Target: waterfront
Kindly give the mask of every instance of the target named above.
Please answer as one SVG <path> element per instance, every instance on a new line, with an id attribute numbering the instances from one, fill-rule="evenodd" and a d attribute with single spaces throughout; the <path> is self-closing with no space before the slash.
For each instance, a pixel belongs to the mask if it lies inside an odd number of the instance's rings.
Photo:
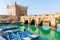
<path id="1" fill-rule="evenodd" d="M 49 25 L 47 24 L 43 24 L 43 26 L 38 26 L 32 25 L 24 24 L 24 27 L 27 29 L 31 32 L 36 34 L 40 36 L 38 40 L 60 40 L 60 26 L 57 26 L 57 28 L 55 30 L 51 29 Z"/>
<path id="2" fill-rule="evenodd" d="M 33 33 L 34 35 L 38 35 L 39 37 L 38 39 L 34 39 L 34 40 L 60 40 L 60 25 L 58 25 L 56 29 L 53 29 L 48 24 L 44 24 L 42 26 L 36 26 L 36 25 L 28 25 L 28 24 L 24 24 L 25 25 L 11 24 L 10 26 L 9 25 L 2 25 L 0 26 L 0 29 L 4 29 L 2 31 L 3 32 L 2 34 L 3 34 L 3 35 L 0 35 L 1 36 L 7 40 L 11 39 L 8 36 L 9 33 L 11 33 L 17 36 L 17 37 L 13 38 L 15 40 L 15 38 L 19 38 L 18 40 L 20 40 L 20 39 L 22 40 L 22 37 L 21 36 L 19 36 L 20 34 L 18 35 L 19 31 L 20 31 L 25 34 L 21 34 L 21 35 L 27 35 L 27 34 Z M 27 32 L 29 31 L 29 33 L 27 33 L 24 31 L 26 29 Z M 11 37 L 15 37 L 11 35 Z M 6 37 L 3 36 L 4 34 Z M 1 33 L 0 33 L 1 34 Z M 8 34 L 7 34 L 8 33 Z M 25 33 L 26 33 L 26 34 Z M 29 35 L 28 35 L 29 36 Z M 24 37 L 24 36 L 23 36 Z M 30 39 L 31 40 L 31 39 Z"/>

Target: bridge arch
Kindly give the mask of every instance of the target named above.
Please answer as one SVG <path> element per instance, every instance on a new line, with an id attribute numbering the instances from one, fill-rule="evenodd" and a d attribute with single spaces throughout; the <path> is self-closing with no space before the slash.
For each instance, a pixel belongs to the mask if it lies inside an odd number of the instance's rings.
<path id="1" fill-rule="evenodd" d="M 43 24 L 43 20 L 41 20 L 38 24 L 38 26 L 42 26 Z"/>
<path id="2" fill-rule="evenodd" d="M 32 19 L 30 24 L 33 25 L 35 25 L 35 21 L 36 23 L 35 19 Z"/>
<path id="3" fill-rule="evenodd" d="M 25 20 L 24 24 L 28 24 L 28 20 Z"/>
<path id="4" fill-rule="evenodd" d="M 51 26 L 51 21 L 44 21 L 41 23 L 45 24 L 49 24 L 47 25 Z"/>

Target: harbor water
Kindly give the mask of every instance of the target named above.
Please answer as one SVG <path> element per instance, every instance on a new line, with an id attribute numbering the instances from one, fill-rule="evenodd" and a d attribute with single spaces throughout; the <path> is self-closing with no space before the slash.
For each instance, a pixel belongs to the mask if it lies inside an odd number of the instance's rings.
<path id="1" fill-rule="evenodd" d="M 55 30 L 51 29 L 49 25 L 47 24 L 43 24 L 43 26 L 39 26 L 33 25 L 24 24 L 24 28 L 25 28 L 31 32 L 36 34 L 39 35 L 39 39 L 37 40 L 60 40 L 60 27 L 59 24 Z"/>
<path id="2" fill-rule="evenodd" d="M 34 34 L 34 35 L 38 35 L 38 38 L 36 39 L 34 38 L 34 40 L 56 40 L 60 40 L 60 24 L 59 26 L 58 24 L 56 29 L 51 29 L 51 27 L 47 24 L 43 24 L 42 26 L 30 25 L 26 24 L 20 25 L 13 24 L 13 25 L 8 26 L 10 25 L 2 25 L 1 24 L 0 29 L 5 29 L 1 31 L 5 32 L 1 34 L 0 32 L 0 36 L 7 40 L 22 40 L 23 37 L 24 39 L 27 37 L 30 39 L 28 40 L 33 40 L 33 38 L 29 36 L 29 35 Z M 26 34 L 30 34 L 28 35 Z M 25 29 L 25 30 L 24 31 L 24 29 Z M 14 37 L 14 35 L 15 35 L 15 36 Z M 26 40 L 27 40 L 28 39 L 26 39 Z"/>

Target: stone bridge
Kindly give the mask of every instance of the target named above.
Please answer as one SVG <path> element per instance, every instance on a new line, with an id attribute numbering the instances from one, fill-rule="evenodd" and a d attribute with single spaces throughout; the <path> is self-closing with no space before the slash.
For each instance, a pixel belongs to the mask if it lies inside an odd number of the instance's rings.
<path id="1" fill-rule="evenodd" d="M 44 24 L 49 24 L 49 26 L 53 26 L 51 27 L 55 28 L 57 24 L 57 22 L 54 16 L 49 16 L 43 15 L 45 16 L 38 15 L 40 16 L 34 15 L 36 16 L 21 16 L 20 18 L 20 22 L 24 24 L 28 24 L 33 25 L 33 24 L 42 26 Z"/>

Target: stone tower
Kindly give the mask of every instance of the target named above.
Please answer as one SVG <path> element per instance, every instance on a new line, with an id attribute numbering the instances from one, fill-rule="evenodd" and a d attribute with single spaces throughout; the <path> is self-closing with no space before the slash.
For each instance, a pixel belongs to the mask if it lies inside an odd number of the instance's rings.
<path id="1" fill-rule="evenodd" d="M 23 16 L 27 15 L 27 7 L 28 9 L 27 5 L 25 8 L 25 6 L 17 5 L 16 2 L 14 4 L 10 6 L 8 5 L 7 7 L 8 11 L 8 15 L 17 16 Z"/>

